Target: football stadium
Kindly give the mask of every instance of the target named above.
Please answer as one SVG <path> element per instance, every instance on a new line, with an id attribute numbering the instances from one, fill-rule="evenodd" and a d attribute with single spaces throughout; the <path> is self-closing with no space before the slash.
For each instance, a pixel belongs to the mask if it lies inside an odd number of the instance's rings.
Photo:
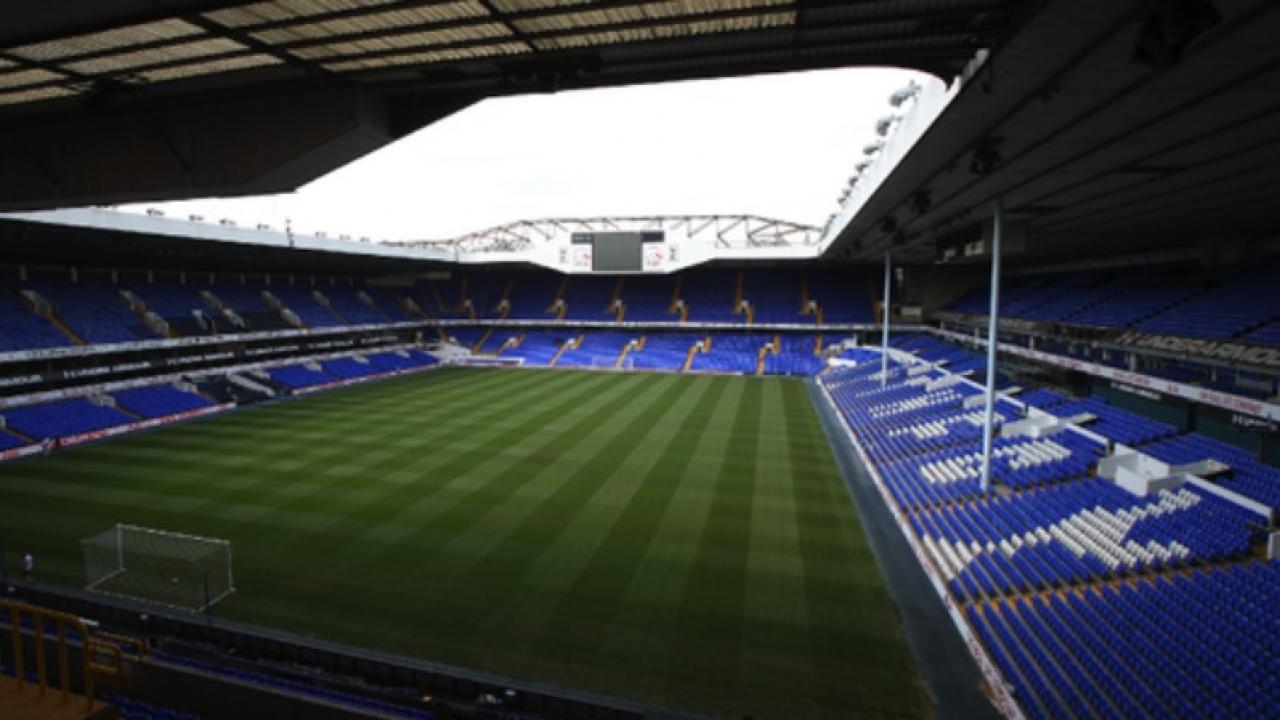
<path id="1" fill-rule="evenodd" d="M 1280 718 L 1280 214 L 1280 3 L 1252 0 L 77 0 L 0 7 L 0 719 L 185 720 L 236 718 L 571 720 L 925 718 Z M 867 102 L 873 115 L 830 215 L 803 219 L 748 212 L 518 217 L 448 238 L 379 240 L 184 212 L 174 202 L 284 194 L 445 122 L 465 128 L 483 102 L 696 82 L 853 69 L 894 68 L 910 81 Z M 638 148 L 671 140 L 639 117 Z M 377 202 L 373 185 L 344 199 L 354 207 Z M 780 147 L 788 138 L 762 134 L 749 144 Z M 468 201 L 504 207 L 501 192 Z"/>

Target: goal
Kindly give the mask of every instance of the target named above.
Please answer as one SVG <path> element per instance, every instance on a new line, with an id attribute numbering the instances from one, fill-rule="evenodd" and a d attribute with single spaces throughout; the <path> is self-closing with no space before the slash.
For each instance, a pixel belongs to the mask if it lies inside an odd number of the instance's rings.
<path id="1" fill-rule="evenodd" d="M 205 611 L 235 591 L 232 564 L 231 542 L 222 539 L 208 538 L 125 524 L 119 525 L 81 541 L 87 579 L 86 590 L 198 612 Z"/>

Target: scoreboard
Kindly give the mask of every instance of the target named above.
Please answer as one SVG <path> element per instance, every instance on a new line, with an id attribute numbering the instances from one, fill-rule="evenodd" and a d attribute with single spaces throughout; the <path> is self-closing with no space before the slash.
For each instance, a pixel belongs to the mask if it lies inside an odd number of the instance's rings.
<path id="1" fill-rule="evenodd" d="M 648 231 L 577 232 L 571 234 L 571 242 L 576 257 L 585 258 L 589 253 L 591 270 L 599 272 L 641 272 L 646 269 L 645 264 L 646 245 L 661 244 L 665 239 L 665 234 L 662 230 Z M 582 252 L 589 248 L 589 252 Z"/>

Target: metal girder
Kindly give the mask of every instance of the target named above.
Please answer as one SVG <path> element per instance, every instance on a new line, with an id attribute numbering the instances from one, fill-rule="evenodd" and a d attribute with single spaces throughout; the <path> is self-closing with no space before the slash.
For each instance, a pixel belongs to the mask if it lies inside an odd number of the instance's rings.
<path id="1" fill-rule="evenodd" d="M 510 250 L 514 244 L 521 248 L 531 247 L 540 237 L 542 242 L 552 241 L 558 232 L 562 235 L 576 231 L 594 232 L 660 229 L 671 231 L 683 227 L 688 227 L 688 238 L 695 239 L 708 231 L 714 232 L 715 238 L 724 247 L 749 247 L 791 245 L 811 245 L 817 241 L 820 231 L 817 227 L 771 218 L 748 215 L 657 215 L 647 216 L 557 218 L 518 221 L 466 234 L 450 239 L 409 241 L 395 244 L 414 246 L 447 246 L 467 251 Z"/>

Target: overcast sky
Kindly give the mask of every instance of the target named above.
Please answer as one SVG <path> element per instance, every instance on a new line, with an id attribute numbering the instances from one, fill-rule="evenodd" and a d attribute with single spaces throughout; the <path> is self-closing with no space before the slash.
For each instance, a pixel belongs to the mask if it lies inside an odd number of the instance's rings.
<path id="1" fill-rule="evenodd" d="M 170 217 L 200 214 L 210 221 L 230 217 L 243 226 L 267 223 L 281 229 L 287 217 L 296 233 L 317 231 L 378 239 L 441 239 L 515 220 L 568 216 L 710 213 L 747 213 L 821 225 L 836 208 L 836 200 L 865 144 L 873 139 L 874 120 L 890 112 L 887 96 L 910 80 L 935 82 L 926 75 L 895 69 L 852 69 L 557 93 L 486 100 L 285 195 L 159 204 Z"/>

